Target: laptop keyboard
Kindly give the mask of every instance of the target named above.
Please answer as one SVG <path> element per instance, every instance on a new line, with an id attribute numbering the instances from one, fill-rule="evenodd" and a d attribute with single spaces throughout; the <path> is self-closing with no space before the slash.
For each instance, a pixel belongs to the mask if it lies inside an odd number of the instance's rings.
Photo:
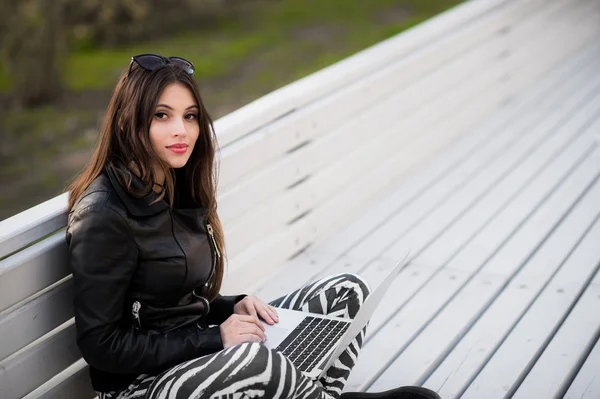
<path id="1" fill-rule="evenodd" d="M 307 371 L 312 369 L 321 360 L 323 355 L 333 346 L 349 327 L 350 323 L 347 321 L 341 321 L 307 316 L 303 320 L 280 344 L 276 349 L 284 354 L 300 371 Z"/>

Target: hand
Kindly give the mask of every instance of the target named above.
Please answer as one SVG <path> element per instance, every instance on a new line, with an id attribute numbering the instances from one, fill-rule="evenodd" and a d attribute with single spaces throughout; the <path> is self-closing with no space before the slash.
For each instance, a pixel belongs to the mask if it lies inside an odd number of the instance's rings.
<path id="1" fill-rule="evenodd" d="M 225 322 L 220 325 L 220 333 L 224 348 L 228 348 L 246 342 L 264 342 L 266 338 L 264 331 L 265 328 L 256 316 L 238 315 L 233 313 Z"/>
<path id="2" fill-rule="evenodd" d="M 276 309 L 272 306 L 266 304 L 259 298 L 255 296 L 247 296 L 234 306 L 234 314 L 254 316 L 255 317 L 259 316 L 261 318 L 270 325 L 278 323 L 279 319 Z"/>

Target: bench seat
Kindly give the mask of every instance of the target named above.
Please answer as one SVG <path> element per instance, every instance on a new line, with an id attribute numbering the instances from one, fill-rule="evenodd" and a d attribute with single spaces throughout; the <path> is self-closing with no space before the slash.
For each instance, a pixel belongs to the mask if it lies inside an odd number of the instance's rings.
<path id="1" fill-rule="evenodd" d="M 343 272 L 359 273 L 375 285 L 406 247 L 413 248 L 410 261 L 370 323 L 370 334 L 347 389 L 378 390 L 401 384 L 426 384 L 447 397 L 501 397 L 508 391 L 524 397 L 532 392 L 586 394 L 595 389 L 593 369 L 598 364 L 597 319 L 585 316 L 595 299 L 596 236 L 598 152 L 597 147 L 600 50 L 598 46 L 600 6 L 594 0 L 471 0 L 399 35 L 266 96 L 215 123 L 222 152 L 218 198 L 230 259 L 223 293 L 252 292 L 270 300 L 320 276 Z M 75 346 L 72 301 L 72 285 L 64 236 L 66 193 L 0 223 L 0 398 L 93 398 L 85 364 Z M 547 373 L 555 373 L 551 384 L 538 385 Z M 559 368 L 547 367 L 566 356 Z M 561 310 L 550 318 L 547 308 Z M 502 369 L 506 378 L 495 378 Z"/>

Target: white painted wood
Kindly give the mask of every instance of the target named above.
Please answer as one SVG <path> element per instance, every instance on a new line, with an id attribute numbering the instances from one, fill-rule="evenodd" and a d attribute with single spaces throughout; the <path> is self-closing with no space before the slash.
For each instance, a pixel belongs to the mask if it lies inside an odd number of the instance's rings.
<path id="1" fill-rule="evenodd" d="M 294 233 L 292 226 L 287 232 L 288 247 L 285 248 L 282 240 L 286 239 L 285 233 L 273 238 L 274 242 L 264 239 L 263 247 L 268 247 L 260 253 L 260 248 L 255 246 L 249 253 L 242 254 L 242 259 L 250 257 L 250 261 L 242 262 L 238 259 L 238 269 L 248 271 L 248 269 L 240 265 L 247 263 L 255 265 L 258 264 L 264 266 L 263 273 L 268 272 L 269 268 L 282 262 L 286 259 L 285 252 L 293 253 L 306 245 L 309 239 L 305 236 L 310 230 L 299 230 L 304 227 L 298 227 L 294 238 L 290 236 Z M 343 215 L 352 215 L 348 208 L 340 208 L 338 204 L 332 204 L 333 200 L 329 200 L 328 207 L 324 206 L 317 209 L 323 213 L 319 217 L 317 212 L 313 212 L 310 217 L 318 222 L 328 221 L 324 227 L 331 229 L 335 229 L 336 223 L 331 223 L 332 215 L 336 214 Z M 383 184 L 389 183 L 390 179 L 387 173 L 374 174 L 375 178 L 361 183 L 362 186 L 366 185 Z M 361 195 L 365 195 L 368 193 L 376 193 L 376 189 L 357 188 L 356 189 L 357 193 L 345 193 L 344 197 L 338 194 L 338 198 L 356 198 Z M 243 276 L 238 279 L 244 289 L 250 289 L 246 283 L 249 279 Z M 401 155 L 397 158 L 403 161 L 410 159 L 414 159 L 415 153 L 412 152 L 404 157 Z M 433 144 L 441 146 L 445 144 L 442 140 Z M 351 204 L 357 209 L 364 204 L 359 203 L 357 204 Z M 407 170 L 400 168 L 398 175 Z M 475 106 L 484 106 L 489 104 L 479 103 Z M 393 167 L 388 169 L 395 170 L 399 169 L 395 164 L 396 168 Z M 313 236 L 317 234 L 317 230 L 313 229 Z M 405 168 L 411 166 L 405 162 Z M 327 230 L 319 232 L 323 234 L 327 233 Z M 393 158 L 390 162 L 398 161 Z M 416 146 L 423 151 L 423 147 Z M 388 176 L 388 180 L 381 176 Z M 446 138 L 451 140 L 452 136 Z M 257 255 L 263 258 L 256 258 Z M 372 194 L 371 199 L 376 194 Z M 391 166 L 387 163 L 386 167 Z"/>
<path id="2" fill-rule="evenodd" d="M 571 150 L 565 153 L 543 172 L 546 178 L 537 180 L 538 184 L 524 195 L 526 202 L 523 207 L 526 216 L 530 209 L 540 202 L 545 203 L 527 224 L 539 227 L 538 236 L 551 229 L 556 220 L 560 218 L 561 212 L 567 212 L 581 191 L 596 175 L 596 171 L 580 167 L 574 175 L 559 190 L 560 195 L 553 194 L 547 202 L 543 200 L 553 189 L 557 175 L 570 174 L 570 170 L 585 151 L 587 147 L 572 146 Z M 428 323 L 435 314 L 457 290 L 449 291 L 442 301 L 431 299 L 430 295 L 436 288 L 439 280 L 444 278 L 440 273 L 449 267 L 439 268 L 440 272 L 424 286 L 408 304 L 399 303 L 392 299 L 393 294 L 389 294 L 385 303 L 389 304 L 389 314 L 395 313 L 394 318 L 386 323 L 376 336 L 377 342 L 386 342 L 400 332 L 392 325 L 399 320 L 403 320 L 405 309 L 413 307 L 423 307 L 424 302 L 433 309 L 421 323 Z M 372 366 L 374 361 L 384 365 L 389 361 L 393 361 L 401 351 L 392 352 L 372 343 L 369 339 L 362 351 L 360 360 L 355 367 L 348 383 L 349 389 L 366 389 L 373 383 L 378 376 L 378 371 Z M 411 341 L 425 324 L 417 324 L 404 327 L 404 333 L 409 334 Z M 396 292 L 404 290 L 401 273 L 398 279 L 389 291 Z M 481 306 L 481 300 L 485 304 L 486 296 L 478 293 L 478 300 L 467 301 L 474 306 Z M 467 272 L 466 277 L 470 276 L 475 270 L 481 268 L 481 264 L 475 264 L 468 268 L 462 267 Z M 482 271 L 488 276 L 499 275 L 503 274 L 485 267 Z M 505 267 L 519 265 L 518 259 L 506 259 Z M 529 232 L 529 248 L 537 242 L 533 240 L 537 233 Z M 485 291 L 488 295 L 497 292 L 498 288 L 490 287 Z M 530 198 L 538 198 L 532 205 L 526 206 Z M 457 318 L 471 314 L 465 310 L 460 313 Z M 378 390 L 382 386 L 374 386 L 373 390 Z M 593 159 L 588 158 L 588 164 L 593 163 Z M 372 320 L 371 325 L 375 324 L 376 320 Z M 384 256 L 389 257 L 390 252 Z"/>
<path id="3" fill-rule="evenodd" d="M 391 219 L 375 233 L 365 238 L 363 245 L 358 246 L 348 253 L 352 256 L 366 256 L 371 252 L 377 253 L 386 249 L 395 241 L 409 232 L 414 242 L 428 242 L 427 240 L 444 233 L 439 229 L 446 224 L 446 219 L 450 223 L 469 210 L 474 203 L 473 199 L 486 194 L 487 190 L 500 183 L 526 160 L 530 152 L 535 150 L 547 140 L 557 120 L 568 117 L 570 112 L 587 100 L 585 94 L 590 92 L 588 87 L 569 101 L 564 101 L 565 109 L 560 113 L 555 113 L 553 118 L 544 118 L 541 124 L 532 130 L 516 129 L 503 133 L 509 136 L 516 136 L 521 140 L 509 142 L 508 146 L 498 146 L 504 159 L 500 159 L 500 164 L 492 164 L 497 158 L 489 156 L 484 152 L 482 157 L 470 165 L 468 183 L 459 187 L 461 191 L 443 191 L 440 196 L 436 196 L 432 205 L 421 208 L 422 202 L 415 204 L 415 208 L 403 215 L 398 215 Z M 554 144 L 548 151 L 556 151 L 569 136 L 560 136 L 553 140 Z M 440 207 L 435 208 L 440 199 L 449 201 Z M 525 175 L 512 177 L 524 182 Z M 490 201 L 496 201 L 501 197 L 493 197 Z M 540 108 L 533 112 L 544 113 Z M 452 235 L 447 233 L 448 238 L 452 241 Z M 517 152 L 509 152 L 514 147 Z M 443 264 L 442 260 L 433 264 Z M 546 152 L 549 157 L 553 152 Z M 417 227 L 417 232 L 410 227 Z M 413 245 L 415 249 L 421 248 Z M 510 153 L 512 158 L 507 158 Z M 426 223 L 424 227 L 419 226 Z"/>
<path id="4" fill-rule="evenodd" d="M 600 397 L 600 378 L 598 378 L 598 370 L 600 370 L 600 341 L 598 341 L 591 352 L 566 393 L 563 399 L 592 399 Z"/>
<path id="5" fill-rule="evenodd" d="M 318 231 L 313 230 L 312 238 L 310 235 L 310 229 L 306 230 L 299 229 L 295 237 L 289 237 L 293 228 L 290 228 L 273 238 L 277 242 L 275 243 L 265 238 L 262 238 L 266 244 L 263 245 L 269 247 L 260 255 L 260 249 L 255 247 L 251 248 L 250 253 L 243 253 L 236 259 L 232 260 L 232 266 L 231 270 L 239 269 L 247 271 L 247 267 L 242 266 L 248 262 L 247 260 L 240 261 L 240 259 L 247 259 L 249 255 L 254 258 L 249 261 L 253 265 L 259 264 L 264 266 L 263 274 L 268 274 L 274 265 L 278 265 L 283 262 L 289 256 L 305 246 L 311 239 L 315 239 L 317 234 L 324 234 L 328 231 Z M 516 87 L 521 88 L 523 83 L 530 80 L 531 76 L 527 75 L 531 73 L 536 75 L 543 72 L 534 67 L 530 68 L 523 67 L 523 71 L 519 76 L 515 76 L 514 80 L 506 82 L 507 84 L 506 89 L 512 90 Z M 330 228 L 345 222 L 337 220 L 331 218 L 332 212 L 342 209 L 339 205 L 335 205 L 333 210 L 329 210 L 324 216 L 329 219 L 326 227 Z M 381 179 L 388 179 L 385 183 L 391 181 L 389 173 L 380 174 L 375 180 L 371 179 L 367 184 L 377 184 L 379 179 L 379 184 L 382 183 Z M 241 276 L 237 281 L 243 288 L 248 289 L 246 282 L 250 280 L 246 277 Z M 568 40 L 578 41 L 583 39 L 575 34 L 572 34 Z M 586 41 L 591 33 L 587 30 L 581 30 Z M 366 192 L 373 193 L 371 197 L 364 202 L 368 203 L 375 195 L 377 190 L 370 190 Z M 493 93 L 491 95 L 501 95 L 502 91 L 498 90 L 490 89 Z M 475 106 L 494 106 L 491 104 L 486 104 L 481 101 Z M 356 209 L 364 205 L 362 203 L 350 204 Z M 281 236 L 288 235 L 287 245 L 283 244 L 281 240 L 286 239 Z M 311 213 L 312 220 L 320 220 L 315 213 Z M 235 282 L 230 279 L 227 283 L 230 287 L 235 286 Z M 552 58 L 556 58 L 556 54 L 549 52 L 546 56 Z M 342 215 L 351 215 L 347 208 L 345 211 L 338 214 Z M 442 140 L 433 144 L 442 146 L 446 143 Z M 558 29 L 557 31 L 561 36 L 567 33 Z M 400 171 L 396 176 L 400 175 L 406 170 L 401 168 Z M 388 146 L 385 150 L 389 151 L 394 146 Z M 315 209 L 322 210 L 327 206 L 323 206 Z M 421 146 L 418 150 L 422 150 L 428 151 Z M 414 151 L 408 156 L 415 156 Z M 388 169 L 394 171 L 397 167 Z M 256 255 L 262 257 L 257 260 Z M 451 140 L 452 136 L 445 138 Z M 399 157 L 402 162 L 406 160 Z M 547 65 L 544 62 L 539 65 Z M 454 136 L 459 132 L 453 132 Z M 463 131 L 467 126 L 463 126 Z M 366 193 L 362 192 L 360 194 L 364 195 Z M 415 158 L 421 160 L 424 158 Z M 462 123 L 468 122 L 463 120 Z M 352 196 L 348 198 L 356 198 Z M 550 40 L 547 44 L 550 45 Z M 309 236 L 304 236 L 305 233 Z M 482 113 L 484 115 L 487 111 Z M 288 252 L 286 257 L 286 251 Z"/>
<path id="6" fill-rule="evenodd" d="M 595 344 L 600 326 L 600 313 L 592 311 L 600 306 L 600 275 L 596 267 L 594 278 L 560 327 L 548 345 L 515 393 L 512 397 L 516 399 L 530 398 L 534 395 L 541 397 L 562 397 L 571 381 L 569 380 L 570 374 L 585 358 L 590 346 Z"/>
<path id="7" fill-rule="evenodd" d="M 397 215 L 391 218 L 375 232 L 371 232 L 361 243 L 348 252 L 350 258 L 362 258 L 379 253 L 401 238 L 411 240 L 405 245 L 410 245 L 416 253 L 427 246 L 432 236 L 439 235 L 439 231 L 470 209 L 473 203 L 473 197 L 484 195 L 502 181 L 528 158 L 529 154 L 545 142 L 552 133 L 551 129 L 556 125 L 557 121 L 569 114 L 581 104 L 587 101 L 586 98 L 590 91 L 594 90 L 594 86 L 585 89 L 572 97 L 569 101 L 565 101 L 565 107 L 561 113 L 555 113 L 553 117 L 544 119 L 542 124 L 535 129 L 521 132 L 525 135 L 512 152 L 505 148 L 501 158 L 496 163 L 492 157 L 484 168 L 480 166 L 485 164 L 485 158 L 474 164 L 473 169 L 479 168 L 477 175 L 470 175 L 467 184 L 460 187 L 460 190 L 449 196 L 444 192 L 440 198 L 445 199 L 446 203 L 434 209 L 428 207 L 418 212 L 419 208 L 409 209 L 406 213 Z M 562 136 L 546 145 L 546 154 L 544 159 L 548 159 L 568 137 L 569 130 L 564 130 Z M 414 220 L 405 218 L 419 212 L 427 217 Z M 513 180 L 520 181 L 524 184 L 526 179 L 522 180 L 522 175 L 514 174 Z M 336 271 L 336 265 L 328 267 L 332 271 Z M 410 237 L 405 236 L 410 231 Z M 414 206 L 421 205 L 421 201 Z M 537 169 L 543 164 L 538 164 Z M 418 236 L 418 241 L 413 237 Z M 521 133 L 520 128 L 517 133 Z M 518 185 L 513 189 L 518 189 Z"/>
<path id="8" fill-rule="evenodd" d="M 377 385 L 390 385 L 394 378 L 425 385 L 436 390 L 445 398 L 460 397 L 460 392 L 478 370 L 494 352 L 511 329 L 523 315 L 539 293 L 591 227 L 594 220 L 590 220 L 590 215 L 598 215 L 600 211 L 600 185 L 596 184 L 542 247 L 508 284 L 483 314 L 477 314 L 482 298 L 490 298 L 489 288 L 484 294 L 470 295 L 469 291 L 473 291 L 479 284 L 475 280 L 470 282 L 419 335 L 415 340 L 394 362 L 377 381 Z M 491 392 L 486 392 L 485 397 L 492 397 Z M 434 370 L 433 377 L 427 379 Z"/>
<path id="9" fill-rule="evenodd" d="M 90 399 L 96 397 L 96 393 L 89 384 L 88 365 L 82 358 L 77 361 L 30 393 L 23 397 L 23 399 Z"/>
<path id="10" fill-rule="evenodd" d="M 453 267 L 463 267 L 458 265 L 462 262 L 467 262 L 473 258 L 484 259 L 492 253 L 497 243 L 504 239 L 506 231 L 512 229 L 515 223 L 514 219 L 503 217 L 497 222 L 494 228 L 482 231 L 490 221 L 498 218 L 497 214 L 488 212 L 490 208 L 500 210 L 510 205 L 512 190 L 507 190 L 498 195 L 488 195 L 486 199 L 473 205 L 458 223 L 445 230 L 431 245 L 426 252 L 418 255 L 414 260 L 423 263 L 443 264 L 457 256 L 460 260 L 455 261 Z M 560 134 L 556 134 L 547 138 L 549 144 L 548 148 L 550 156 L 545 162 L 549 162 L 556 158 L 575 137 L 580 136 L 583 140 L 581 145 L 586 146 L 593 141 L 589 137 L 594 129 L 589 129 L 591 115 L 582 115 L 582 118 L 574 119 L 568 123 L 558 127 L 562 132 L 574 134 L 566 137 Z M 529 183 L 525 175 L 529 173 L 531 167 L 538 168 L 533 170 L 542 170 L 546 168 L 546 163 L 538 164 L 532 159 L 528 159 L 516 167 L 519 173 L 508 178 L 515 189 L 526 187 Z M 474 249 L 467 253 L 460 253 L 466 236 L 474 240 Z M 594 108 L 590 113 L 599 111 L 600 103 L 600 86 L 596 97 L 587 99 Z"/>
<path id="11" fill-rule="evenodd" d="M 365 121 L 376 126 L 370 126 L 370 133 L 376 132 L 382 118 L 394 118 L 397 114 L 382 109 L 384 104 L 396 104 L 395 110 L 402 109 L 404 114 L 408 114 L 419 105 L 418 99 L 435 89 L 435 94 L 443 93 L 446 86 L 455 86 L 458 78 L 489 67 L 500 68 L 507 53 L 507 35 L 514 35 L 525 30 L 521 35 L 529 39 L 531 35 L 532 25 L 530 19 L 525 24 L 517 20 L 512 22 L 514 26 L 510 33 L 492 35 L 489 39 L 483 40 L 482 35 L 488 35 L 501 27 L 490 26 L 490 21 L 481 21 L 476 32 L 458 32 L 459 37 L 452 36 L 430 49 L 425 49 L 409 58 L 384 69 L 366 81 L 358 82 L 335 96 L 325 104 L 317 103 L 293 117 L 281 121 L 282 128 L 273 127 L 278 131 L 271 133 L 280 137 L 285 134 L 291 137 L 289 129 L 301 130 L 305 119 L 317 125 L 318 130 L 289 144 L 288 149 L 312 137 L 329 136 L 330 132 L 338 133 L 347 126 L 361 131 L 358 125 Z M 293 182 L 311 174 L 320 165 L 315 165 L 312 156 L 310 162 L 299 162 L 297 154 L 277 159 L 271 167 L 257 175 L 235 180 L 235 186 L 219 196 L 220 207 L 224 210 L 223 220 L 227 222 L 235 219 L 242 213 L 253 209 L 256 204 L 282 190 Z M 365 89 L 371 97 L 378 91 L 385 90 L 386 95 L 379 95 L 380 99 L 375 105 L 367 106 L 365 102 Z M 230 162 L 230 168 L 243 170 L 247 174 L 247 160 L 238 157 L 237 165 Z M 460 42 L 460 48 L 453 52 L 465 52 L 455 59 L 446 53 L 457 47 L 456 41 Z M 247 199 L 241 204 L 236 199 L 240 196 Z M 352 119 L 357 113 L 361 114 L 356 123 Z M 533 13 L 534 21 L 542 17 Z M 246 149 L 251 157 L 255 150 Z M 223 190 L 225 184 L 222 180 L 219 189 Z M 265 147 L 259 149 L 263 155 Z M 399 84 L 393 83 L 400 78 Z M 506 20 L 502 26 L 507 27 Z M 423 65 L 429 68 L 424 70 Z"/>
<path id="12" fill-rule="evenodd" d="M 516 346 L 515 338 L 506 338 L 530 317 L 540 319 L 534 313 L 548 313 L 549 317 L 544 325 L 534 326 L 539 335 L 550 334 L 552 329 L 547 322 L 560 319 L 596 267 L 600 257 L 596 243 L 600 235 L 600 222 L 589 219 L 590 207 L 595 207 L 597 212 L 599 202 L 589 204 L 597 198 L 600 188 L 597 183 L 590 193 L 556 232 L 549 241 L 528 263 L 523 270 L 502 293 L 497 300 L 454 349 L 425 383 L 447 398 L 460 397 L 468 387 L 466 397 L 503 397 L 536 351 L 536 343 L 531 341 L 523 347 Z M 580 232 L 581 226 L 594 221 L 592 229 L 586 229 L 582 242 L 569 236 L 573 227 Z M 560 253 L 574 244 L 575 248 L 572 253 Z M 510 360 L 506 364 L 506 355 L 510 352 Z M 555 259 L 552 264 L 548 262 L 549 257 Z M 524 330 L 527 335 L 531 330 Z"/>
<path id="13" fill-rule="evenodd" d="M 403 64 L 385 67 L 363 80 L 357 81 L 329 97 L 277 121 L 222 150 L 220 189 L 226 189 L 230 184 L 251 176 L 253 171 L 272 160 L 282 156 L 289 150 L 309 139 L 335 126 L 341 121 L 366 107 L 373 99 L 385 97 L 397 89 L 423 75 L 423 65 L 431 65 L 435 69 L 456 56 L 456 52 L 465 49 L 500 30 L 500 35 L 508 20 L 494 15 L 490 21 L 483 19 L 476 22 L 476 27 L 467 32 L 467 26 L 450 33 L 431 47 L 425 46 L 410 54 L 406 62 L 412 67 L 406 68 Z M 539 11 L 535 7 L 530 10 L 522 4 L 517 8 L 509 11 L 513 13 L 509 20 L 513 22 L 524 16 L 530 16 L 526 11 L 531 11 L 532 18 L 545 26 L 539 19 L 554 11 L 559 6 L 563 6 L 567 0 L 554 0 Z M 564 46 L 555 46 L 556 54 L 560 54 Z M 262 157 L 254 156 L 259 150 Z M 422 53 L 429 54 L 425 58 Z"/>
<path id="14" fill-rule="evenodd" d="M 2 343 L 0 347 L 0 360 L 3 359 L 41 337 L 73 317 L 73 303 L 72 280 L 70 276 L 52 286 L 49 290 L 42 291 L 31 298 L 25 303 L 20 303 L 5 311 L 0 313 L 0 335 Z"/>
<path id="15" fill-rule="evenodd" d="M 579 90 L 591 78 L 595 75 L 600 47 L 596 46 L 593 50 L 584 52 L 579 56 L 545 79 L 524 98 L 517 97 L 511 104 L 473 132 L 456 143 L 452 149 L 443 153 L 407 180 L 391 195 L 382 199 L 360 215 L 357 221 L 314 245 L 308 252 L 288 263 L 284 269 L 267 285 L 256 291 L 267 298 L 274 298 L 290 291 L 300 283 L 305 283 L 311 280 L 334 261 L 355 247 L 363 245 L 386 221 L 400 212 L 416 220 L 431 211 L 439 201 L 443 200 L 457 187 L 468 179 L 486 163 L 492 162 L 498 154 L 507 150 L 509 144 L 522 136 L 528 129 L 546 116 L 546 111 L 555 107 L 557 102 L 563 102 L 572 91 Z M 408 226 L 413 224 L 408 220 L 403 220 L 398 224 Z M 391 237 L 392 231 L 377 239 L 376 241 Z M 369 252 L 365 256 L 372 257 L 373 253 Z"/>
<path id="16" fill-rule="evenodd" d="M 63 232 L 59 232 L 11 256 L 0 261 L 0 312 L 33 295 L 65 277 L 71 273 L 68 258 L 68 252 Z"/>
<path id="17" fill-rule="evenodd" d="M 0 362 L 0 398 L 19 398 L 35 389 L 43 383 L 70 365 L 81 357 L 76 345 L 74 320 L 71 319 L 40 339 Z"/>
<path id="18" fill-rule="evenodd" d="M 339 225 L 334 224 L 340 215 L 352 215 L 352 205 L 357 210 L 362 206 L 361 202 L 352 204 L 347 201 L 348 197 L 357 200 L 367 197 L 364 201 L 368 201 L 372 197 L 388 183 L 392 180 L 383 173 L 379 173 L 375 170 L 375 180 L 369 176 L 358 179 L 336 196 L 343 202 L 335 202 L 335 198 L 316 209 L 307 217 L 290 226 L 288 230 L 267 240 L 263 239 L 260 246 L 256 245 L 241 255 L 246 258 L 241 261 L 237 259 L 238 265 L 234 270 L 233 266 L 231 270 L 236 271 L 235 281 L 230 279 L 225 282 L 225 289 L 235 290 L 240 288 L 251 289 L 246 282 L 252 281 L 256 284 L 261 282 L 254 272 L 251 280 L 248 274 L 250 270 L 241 265 L 247 264 L 262 265 L 260 275 L 268 275 L 273 267 L 287 258 L 289 254 L 304 247 L 308 242 L 309 235 L 316 236 L 320 233 L 326 235 L 328 229 L 335 230 Z M 399 152 L 400 159 L 406 163 L 395 170 L 400 174 L 414 164 L 416 158 L 423 157 L 423 150 L 433 150 L 421 144 L 418 151 L 406 151 Z M 419 138 L 422 144 L 426 144 L 427 136 L 423 135 Z M 433 145 L 443 146 L 446 142 L 439 140 Z M 374 153 L 365 147 L 364 151 L 365 156 Z M 231 285 L 232 281 L 242 285 L 238 288 Z M 461 130 L 457 129 L 451 133 L 456 134 Z M 227 283 L 231 284 L 228 288 Z"/>
<path id="19" fill-rule="evenodd" d="M 285 228 L 288 222 L 310 210 L 313 205 L 337 190 L 335 183 L 341 185 L 345 182 L 338 171 L 333 177 L 323 169 L 331 159 L 341 156 L 350 149 L 360 147 L 356 142 L 348 140 L 359 134 L 356 140 L 373 140 L 382 125 L 382 121 L 398 116 L 396 110 L 401 109 L 410 116 L 412 103 L 415 108 L 427 103 L 431 106 L 420 113 L 426 118 L 436 114 L 433 110 L 447 108 L 431 102 L 441 100 L 435 91 L 448 92 L 449 99 L 455 103 L 461 103 L 449 87 L 444 88 L 442 81 L 452 81 L 454 88 L 466 85 L 456 77 L 438 73 L 439 82 L 433 79 L 429 80 L 423 85 L 417 85 L 387 101 L 391 106 L 378 105 L 377 115 L 365 114 L 357 121 L 350 121 L 348 129 L 340 129 L 335 133 L 308 145 L 293 155 L 299 158 L 298 165 L 302 162 L 314 165 L 319 158 L 312 149 L 320 150 L 320 169 L 314 169 L 318 173 L 317 178 L 324 182 L 317 183 L 314 175 L 306 182 L 260 207 L 254 207 L 248 217 L 238 220 L 236 225 L 227 234 L 228 238 L 232 243 L 231 250 L 234 254 L 237 248 L 244 248 L 255 239 L 256 235 L 247 233 L 262 228 L 269 229 Z M 278 163 L 268 172 L 268 176 L 276 176 L 281 167 Z M 402 132 L 405 128 L 401 119 L 395 122 L 395 130 Z M 247 241 L 237 245 L 237 232 L 244 234 Z M 355 176 L 357 172 L 343 167 L 349 178 Z M 466 84 L 478 87 L 485 85 L 476 81 L 470 81 Z M 458 71 L 465 69 L 465 63 L 460 62 Z M 466 58 L 466 65 L 473 64 L 473 60 Z M 503 72 L 504 66 L 498 65 L 499 70 Z M 313 191 L 309 195 L 305 194 L 305 190 Z M 258 235 L 263 236 L 265 232 L 261 231 Z M 486 81 L 480 75 L 482 82 Z M 524 53 L 529 52 L 526 47 Z M 322 145 L 327 142 L 328 147 Z M 296 155 L 303 155 L 303 159 Z M 484 59 L 485 63 L 490 62 Z M 280 220 L 276 220 L 278 215 Z"/>
<path id="20" fill-rule="evenodd" d="M 330 132 L 324 132 L 299 150 L 274 162 L 258 174 L 240 182 L 232 189 L 223 194 L 219 199 L 224 223 L 237 221 L 240 215 L 254 209 L 257 205 L 264 204 L 267 199 L 274 195 L 280 195 L 285 192 L 285 188 L 295 182 L 319 172 L 330 161 L 360 146 L 361 142 L 381 132 L 400 119 L 397 110 L 402 109 L 402 114 L 409 115 L 421 106 L 442 93 L 463 83 L 465 79 L 472 75 L 472 69 L 482 69 L 496 60 L 504 50 L 502 39 L 498 38 L 480 50 L 470 53 L 464 57 L 458 58 L 424 78 L 422 77 L 394 93 L 388 98 L 383 99 L 374 106 L 368 107 L 357 115 L 347 117 L 336 126 L 332 127 Z M 247 199 L 242 203 L 236 200 L 241 197 Z M 353 96 L 343 96 L 351 100 Z M 500 68 L 500 64 L 493 67 Z"/>
<path id="21" fill-rule="evenodd" d="M 373 118 L 369 115 L 356 125 L 350 124 L 349 128 L 340 130 L 331 141 L 331 146 L 340 141 L 345 141 L 347 137 L 362 131 L 363 141 L 370 143 L 368 152 L 359 142 L 350 144 L 345 150 L 330 158 L 325 150 L 322 154 L 321 168 L 309 180 L 290 190 L 275 197 L 261 206 L 256 206 L 248 215 L 239 219 L 234 227 L 226 231 L 230 254 L 235 254 L 254 244 L 257 238 L 286 229 L 288 222 L 323 202 L 344 185 L 369 170 L 370 166 L 386 155 L 385 147 L 389 156 L 394 156 L 394 148 L 401 147 L 420 132 L 419 128 L 425 129 L 428 123 L 433 123 L 442 118 L 449 118 L 463 104 L 473 97 L 473 90 L 480 92 L 489 80 L 498 79 L 502 73 L 502 68 L 489 68 L 486 73 L 464 82 L 455 82 L 453 89 L 444 90 L 442 95 L 435 95 L 432 91 L 436 86 L 429 86 L 429 90 L 420 86 L 416 86 L 407 92 L 404 101 L 414 98 L 415 104 L 421 107 L 411 115 L 409 109 L 406 117 L 398 116 L 397 110 L 403 108 L 396 98 L 386 106 L 381 106 L 382 115 Z M 312 163 L 312 153 L 301 160 L 306 163 Z M 313 147 L 319 148 L 322 144 L 318 140 Z M 425 96 L 420 99 L 419 90 Z M 388 124 L 382 122 L 393 118 Z"/>
<path id="22" fill-rule="evenodd" d="M 66 226 L 67 214 L 66 216 L 67 192 L 61 195 L 44 202 L 36 206 L 7 219 L 0 221 L 0 259 L 1 259 L 50 234 Z"/>
<path id="23" fill-rule="evenodd" d="M 400 246 L 409 246 L 415 249 L 413 257 L 418 258 L 423 250 L 430 245 L 467 212 L 478 203 L 481 197 L 486 195 L 511 174 L 518 175 L 519 168 L 528 158 L 529 153 L 536 150 L 547 140 L 553 137 L 559 137 L 552 140 L 555 145 L 561 136 L 555 136 L 555 130 L 564 134 L 573 133 L 587 122 L 598 109 L 598 102 L 592 102 L 589 93 L 595 91 L 596 87 L 588 88 L 578 93 L 563 104 L 524 137 L 515 150 L 506 154 L 499 162 L 487 165 L 481 172 L 459 191 L 455 192 L 442 206 L 437 208 L 410 231 L 410 235 L 403 235 L 400 243 L 385 251 L 388 255 L 400 253 Z M 448 265 L 453 268 L 463 268 L 465 264 L 471 264 L 474 260 L 474 254 L 470 253 L 463 258 L 459 252 Z M 481 264 L 493 249 L 480 252 L 480 257 L 475 264 Z M 576 114 L 574 118 L 570 116 L 575 110 Z M 566 125 L 561 125 L 561 120 L 566 121 Z"/>
<path id="24" fill-rule="evenodd" d="M 494 217 L 488 220 L 484 230 L 477 237 L 477 241 L 472 241 L 472 234 L 464 234 L 458 237 L 465 243 L 464 251 L 469 251 L 471 247 L 476 247 L 481 237 L 486 237 L 486 232 L 500 230 L 501 234 L 492 237 L 497 246 L 501 245 L 503 241 L 512 234 L 517 226 L 524 221 L 543 199 L 544 193 L 551 193 L 559 182 L 559 178 L 584 154 L 588 153 L 589 141 L 584 138 L 573 144 L 569 150 L 563 154 L 551 153 L 553 143 L 549 143 L 531 158 L 531 162 L 524 163 L 519 169 L 520 173 L 514 172 L 506 179 L 500 183 L 463 216 L 451 228 L 460 225 L 469 227 L 469 215 L 473 214 L 476 210 L 485 211 Z M 496 197 L 506 198 L 508 206 L 499 207 L 493 202 Z M 447 264 L 447 260 L 441 264 L 433 263 L 420 263 L 417 258 L 416 263 L 433 265 L 438 269 Z M 509 220 L 514 223 L 507 228 L 505 220 Z M 432 250 L 433 246 L 425 245 L 426 252 Z M 461 265 L 462 268 L 472 272 L 472 268 Z M 370 325 L 378 325 L 378 320 L 374 319 Z M 458 238 L 455 236 L 449 235 L 453 241 Z M 482 263 L 475 263 L 473 267 L 476 267 Z M 554 161 L 549 165 L 548 160 Z M 457 235 L 462 233 L 456 231 Z"/>

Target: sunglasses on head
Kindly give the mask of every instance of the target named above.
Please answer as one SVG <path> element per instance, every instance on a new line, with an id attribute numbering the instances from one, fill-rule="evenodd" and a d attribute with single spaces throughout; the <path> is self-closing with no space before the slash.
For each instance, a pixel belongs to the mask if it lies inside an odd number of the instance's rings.
<path id="1" fill-rule="evenodd" d="M 159 67 L 163 66 L 167 64 L 173 64 L 182 69 L 189 75 L 193 75 L 195 69 L 192 63 L 189 61 L 179 57 L 165 57 L 160 55 L 152 54 L 140 54 L 132 57 L 132 61 L 130 65 L 129 72 L 130 74 L 132 66 L 134 62 L 144 69 L 148 71 L 152 71 Z"/>

